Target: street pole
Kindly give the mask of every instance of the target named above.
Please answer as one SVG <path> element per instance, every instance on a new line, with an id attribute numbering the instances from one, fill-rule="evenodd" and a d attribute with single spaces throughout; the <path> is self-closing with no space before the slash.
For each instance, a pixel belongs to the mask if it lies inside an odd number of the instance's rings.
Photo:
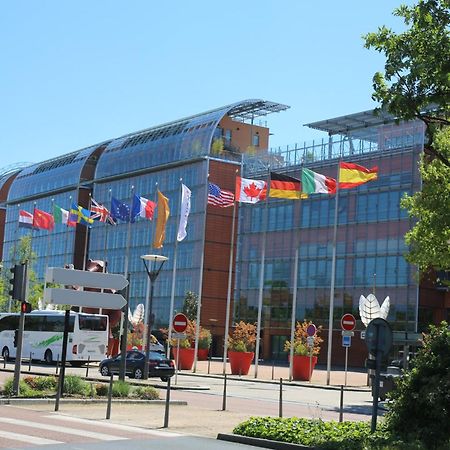
<path id="1" fill-rule="evenodd" d="M 127 276 L 128 284 L 124 290 L 124 296 L 126 303 L 123 309 L 124 313 L 123 314 L 123 332 L 121 337 L 120 346 L 121 357 L 120 361 L 119 374 L 119 380 L 124 382 L 126 371 L 126 361 L 127 343 L 128 325 L 129 321 L 128 317 L 129 303 L 130 281 L 130 275 L 128 272 Z"/>
<path id="2" fill-rule="evenodd" d="M 153 306 L 154 284 L 156 277 L 151 277 L 150 281 L 151 283 L 150 290 L 149 303 L 148 324 L 147 329 L 146 348 L 145 361 L 143 379 L 146 380 L 148 379 L 149 369 L 149 363 L 151 339 L 151 333 L 153 322 L 152 312 Z"/>

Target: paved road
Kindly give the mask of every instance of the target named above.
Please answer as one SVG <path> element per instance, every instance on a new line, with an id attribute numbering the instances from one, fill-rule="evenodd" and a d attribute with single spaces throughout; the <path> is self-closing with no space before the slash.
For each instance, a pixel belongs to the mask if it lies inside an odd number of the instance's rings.
<path id="1" fill-rule="evenodd" d="M 253 448 L 224 442 L 219 442 L 210 438 L 202 438 L 182 435 L 177 433 L 160 430 L 153 430 L 117 423 L 109 423 L 41 411 L 37 411 L 9 406 L 2 406 L 0 410 L 0 448 L 20 449 L 33 448 L 43 446 L 47 449 L 120 449 L 127 447 L 131 449 L 144 449 L 176 448 L 180 450 L 192 450 L 200 448 L 205 448 L 217 450 L 248 449 Z"/>

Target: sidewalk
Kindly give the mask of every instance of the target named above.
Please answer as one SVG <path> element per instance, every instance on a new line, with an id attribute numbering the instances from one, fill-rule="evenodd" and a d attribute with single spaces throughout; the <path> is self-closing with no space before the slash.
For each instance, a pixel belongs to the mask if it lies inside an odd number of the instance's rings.
<path id="1" fill-rule="evenodd" d="M 250 380 L 273 381 L 278 382 L 281 377 L 285 381 L 289 379 L 289 367 L 286 365 L 274 365 L 263 363 L 259 363 L 258 368 L 258 375 L 255 379 L 255 366 L 253 363 L 248 374 L 239 378 Z M 206 375 L 215 376 L 213 375 L 223 376 L 223 362 L 213 358 L 211 361 L 198 361 L 195 373 L 192 371 L 180 371 L 179 374 L 193 375 L 197 375 L 201 376 Z M 364 388 L 369 389 L 367 383 L 367 372 L 359 370 L 351 369 L 347 371 L 347 387 Z M 325 366 L 316 366 L 313 372 L 311 382 L 303 381 L 297 382 L 303 384 L 310 384 L 319 387 L 327 387 L 327 371 Z M 345 372 L 343 368 L 332 369 L 330 372 L 330 386 L 339 387 L 345 384 Z M 226 372 L 229 376 L 231 372 L 229 363 L 226 364 Z"/>

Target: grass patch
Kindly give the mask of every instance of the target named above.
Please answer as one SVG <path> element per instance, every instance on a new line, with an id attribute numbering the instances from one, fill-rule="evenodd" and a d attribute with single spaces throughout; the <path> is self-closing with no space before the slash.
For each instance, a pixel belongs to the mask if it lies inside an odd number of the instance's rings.
<path id="1" fill-rule="evenodd" d="M 112 391 L 112 397 L 125 398 L 129 396 L 131 390 L 130 386 L 127 382 L 119 380 L 120 381 L 113 382 Z"/>
<path id="2" fill-rule="evenodd" d="M 88 396 L 90 392 L 90 387 L 88 383 L 78 376 L 70 375 L 66 375 L 64 378 L 64 394 L 73 395 Z"/>

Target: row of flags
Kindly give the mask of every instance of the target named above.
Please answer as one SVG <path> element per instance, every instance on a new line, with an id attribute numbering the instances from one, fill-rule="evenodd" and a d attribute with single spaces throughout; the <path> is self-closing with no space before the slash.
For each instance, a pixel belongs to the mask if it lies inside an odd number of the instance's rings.
<path id="1" fill-rule="evenodd" d="M 222 190 L 216 185 L 209 182 L 208 204 L 215 206 L 224 207 L 233 206 L 234 201 L 242 203 L 256 203 L 269 197 L 275 198 L 294 199 L 303 199 L 314 193 L 335 194 L 337 189 L 348 189 L 356 187 L 372 180 L 376 180 L 378 176 L 378 167 L 374 167 L 369 169 L 354 163 L 346 163 L 339 163 L 338 182 L 333 178 L 329 177 L 306 168 L 302 168 L 301 179 L 278 173 L 270 172 L 270 189 L 266 180 L 258 180 L 236 177 L 235 195 L 229 191 Z"/>
<path id="2" fill-rule="evenodd" d="M 243 203 L 256 203 L 269 197 L 275 198 L 294 199 L 307 198 L 309 194 L 316 193 L 335 194 L 338 189 L 348 189 L 376 179 L 378 175 L 378 167 L 368 168 L 352 163 L 340 162 L 339 168 L 338 182 L 334 179 L 318 173 L 306 168 L 302 168 L 301 179 L 278 173 L 270 172 L 270 189 L 266 180 L 256 180 L 236 177 L 235 193 L 222 189 L 214 183 L 208 183 L 208 204 L 217 207 L 226 207 L 233 206 L 235 201 Z M 69 211 L 53 203 L 53 214 L 34 208 L 33 213 L 23 210 L 19 210 L 19 227 L 42 229 L 52 231 L 56 223 L 64 224 L 73 227 L 79 224 L 90 227 L 95 221 L 116 225 L 118 220 L 129 223 L 134 223 L 139 216 L 152 221 L 156 207 L 159 212 L 157 218 L 154 243 L 154 248 L 161 248 L 165 238 L 165 226 L 170 215 L 169 200 L 159 190 L 157 203 L 134 193 L 131 204 L 123 203 L 112 196 L 110 210 L 91 197 L 89 210 L 73 203 Z M 190 208 L 191 191 L 182 183 L 180 220 L 177 236 L 178 241 L 183 240 L 186 235 L 186 229 Z"/>

